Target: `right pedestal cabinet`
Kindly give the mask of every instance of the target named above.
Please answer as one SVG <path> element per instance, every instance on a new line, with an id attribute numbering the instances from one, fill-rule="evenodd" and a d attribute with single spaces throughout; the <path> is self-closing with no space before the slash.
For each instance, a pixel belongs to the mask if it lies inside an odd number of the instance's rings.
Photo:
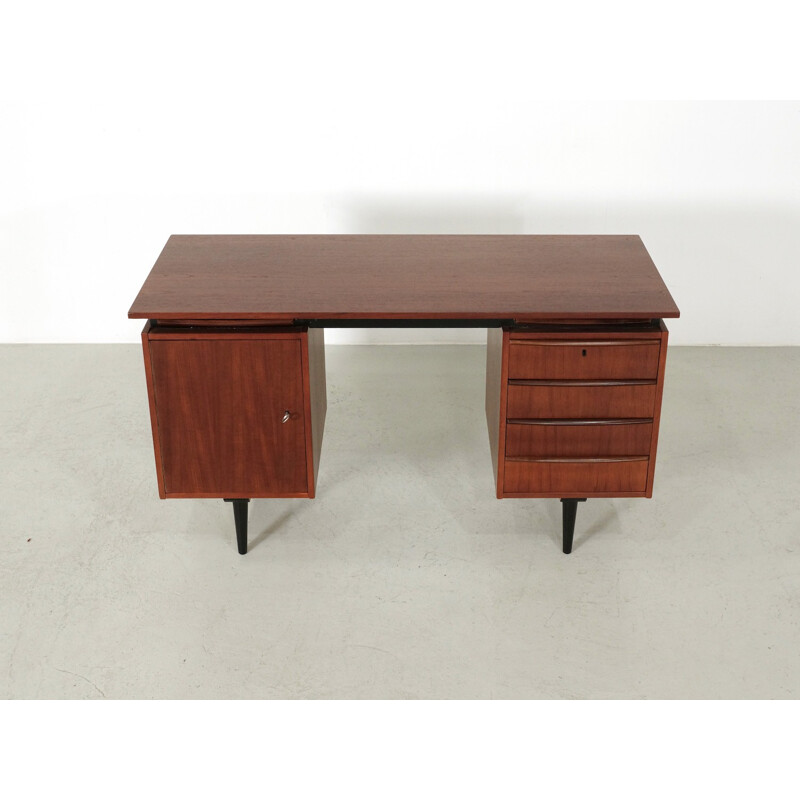
<path id="1" fill-rule="evenodd" d="M 561 498 L 564 504 L 564 553 L 571 550 L 576 503 L 591 497 L 652 497 L 652 493 L 668 333 L 662 320 L 632 323 L 572 325 L 544 324 L 488 330 L 486 411 L 498 498 Z"/>

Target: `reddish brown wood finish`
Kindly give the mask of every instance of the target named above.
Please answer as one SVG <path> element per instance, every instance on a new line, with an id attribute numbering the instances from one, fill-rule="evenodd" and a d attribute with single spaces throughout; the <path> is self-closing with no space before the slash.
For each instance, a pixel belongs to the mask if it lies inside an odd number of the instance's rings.
<path id="1" fill-rule="evenodd" d="M 573 341 L 535 340 L 512 340 L 510 347 L 509 377 L 513 379 L 535 378 L 540 379 L 655 379 L 658 371 L 659 351 L 659 340 L 597 340 Z"/>
<path id="2" fill-rule="evenodd" d="M 174 319 L 154 320 L 162 327 L 169 325 L 177 329 L 182 329 L 186 327 L 199 326 L 206 329 L 218 327 L 225 328 L 229 327 L 259 329 L 278 327 L 294 327 L 294 318 L 274 318 L 269 320 L 249 319 L 234 319 L 230 318 L 222 319 Z"/>
<path id="3" fill-rule="evenodd" d="M 651 497 L 661 393 L 663 387 L 666 328 L 660 319 L 654 323 L 582 326 L 579 330 L 560 323 L 551 327 L 545 323 L 506 330 L 503 337 L 507 374 L 503 376 L 506 392 L 500 411 L 506 432 L 498 440 L 498 497 Z M 523 378 L 507 378 L 513 361 L 515 374 L 530 376 Z M 596 355 L 595 361 L 582 361 Z"/>
<path id="4" fill-rule="evenodd" d="M 300 326 L 303 319 L 438 319 L 507 320 L 519 323 L 507 330 L 489 329 L 486 410 L 498 497 L 566 497 L 651 496 L 668 334 L 661 318 L 680 315 L 638 236 L 177 236 L 171 237 L 128 314 L 160 321 L 145 328 L 143 339 L 160 496 L 165 497 L 314 497 L 326 410 L 323 331 Z M 273 420 L 273 405 L 291 405 L 292 420 L 285 426 Z"/>
<path id="5" fill-rule="evenodd" d="M 652 435 L 652 422 L 617 422 L 608 424 L 543 424 L 539 423 L 525 424 L 509 421 L 507 425 L 506 457 L 523 456 L 533 457 L 537 456 L 586 457 L 607 455 L 620 456 L 647 456 L 650 451 Z"/>
<path id="6" fill-rule="evenodd" d="M 217 323 L 213 326 L 191 326 L 183 327 L 172 322 L 165 324 L 151 324 L 149 335 L 150 340 L 172 340 L 179 341 L 202 340 L 217 340 L 223 338 L 229 341 L 238 340 L 264 340 L 266 334 L 271 340 L 286 339 L 295 339 L 307 329 L 303 326 L 273 326 L 257 325 L 243 326 Z"/>
<path id="7" fill-rule="evenodd" d="M 248 235 L 242 236 L 171 236 L 128 313 L 131 318 L 174 319 L 340 319 L 447 318 L 534 320 L 539 319 L 607 318 L 652 319 L 680 315 L 639 236 L 271 236 Z"/>
<path id="8" fill-rule="evenodd" d="M 246 338 L 221 334 L 200 338 L 159 338 L 151 334 L 149 344 L 150 364 L 163 485 L 166 497 L 243 497 L 308 496 L 304 389 L 300 333 L 277 336 L 251 334 Z M 288 423 L 281 423 L 285 410 L 292 414 Z"/>
<path id="9" fill-rule="evenodd" d="M 660 330 L 656 319 L 641 319 L 583 318 L 565 319 L 549 318 L 544 321 L 534 321 L 523 323 L 509 331 L 511 340 L 531 338 L 555 338 L 560 339 L 581 338 L 585 335 L 596 338 L 602 338 L 613 332 L 616 339 L 628 336 L 632 338 L 645 337 L 653 337 L 658 338 Z"/>
<path id="10" fill-rule="evenodd" d="M 644 493 L 646 488 L 648 460 L 638 460 L 597 462 L 593 461 L 545 461 L 541 462 L 508 460 L 505 471 L 505 492 L 512 494 L 547 494 L 561 497 L 576 496 L 595 496 L 599 493 Z"/>
<path id="11" fill-rule="evenodd" d="M 552 385 L 534 386 L 510 384 L 508 390 L 507 418 L 512 419 L 554 419 L 577 418 L 594 419 L 623 418 L 652 418 L 656 393 L 656 384 L 596 386 Z"/>
<path id="12" fill-rule="evenodd" d="M 625 344 L 634 344 L 642 340 L 659 342 L 661 334 L 660 320 L 633 320 L 626 324 L 619 321 L 612 323 L 598 318 L 590 324 L 586 321 L 573 325 L 565 323 L 552 323 L 546 321 L 508 329 L 510 342 L 539 341 L 574 343 L 585 340 L 594 344 L 611 338 Z"/>

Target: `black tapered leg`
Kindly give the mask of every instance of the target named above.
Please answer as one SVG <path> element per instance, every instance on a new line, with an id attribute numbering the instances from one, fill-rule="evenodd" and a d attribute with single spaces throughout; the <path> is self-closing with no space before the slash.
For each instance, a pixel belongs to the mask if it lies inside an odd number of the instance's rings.
<path id="1" fill-rule="evenodd" d="M 243 555 L 247 553 L 248 539 L 248 509 L 249 499 L 225 499 L 225 502 L 229 502 L 233 504 L 233 508 L 238 550 L 239 554 Z"/>
<path id="2" fill-rule="evenodd" d="M 562 539 L 563 543 L 563 554 L 570 554 L 572 550 L 574 532 L 577 510 L 577 504 L 580 502 L 585 502 L 586 498 L 566 498 L 561 500 L 562 505 L 563 533 Z"/>

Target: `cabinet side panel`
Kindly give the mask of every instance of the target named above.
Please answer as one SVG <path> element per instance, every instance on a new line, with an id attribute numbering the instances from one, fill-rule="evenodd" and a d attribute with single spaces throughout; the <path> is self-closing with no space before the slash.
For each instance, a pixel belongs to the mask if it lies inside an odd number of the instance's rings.
<path id="1" fill-rule="evenodd" d="M 324 333 L 323 328 L 312 328 L 307 331 L 303 338 L 304 378 L 304 386 L 306 397 L 306 417 L 309 422 L 306 434 L 307 438 L 309 497 L 315 497 L 327 405 Z"/>
<path id="2" fill-rule="evenodd" d="M 499 487 L 498 478 L 501 393 L 502 385 L 502 330 L 498 328 L 489 328 L 487 332 L 486 392 L 485 405 L 490 448 L 496 487 Z"/>
<path id="3" fill-rule="evenodd" d="M 662 332 L 659 359 L 659 365 L 653 416 L 653 426 L 649 465 L 646 490 L 646 497 L 652 497 L 654 481 L 654 476 L 662 402 L 663 391 L 668 343 L 668 330 L 662 319 L 660 323 Z"/>
<path id="4" fill-rule="evenodd" d="M 141 334 L 143 350 L 145 372 L 149 404 L 150 416 L 154 450 L 159 497 L 164 500 L 166 497 L 159 439 L 154 383 L 153 379 L 149 343 L 149 333 L 152 326 L 149 319 Z"/>

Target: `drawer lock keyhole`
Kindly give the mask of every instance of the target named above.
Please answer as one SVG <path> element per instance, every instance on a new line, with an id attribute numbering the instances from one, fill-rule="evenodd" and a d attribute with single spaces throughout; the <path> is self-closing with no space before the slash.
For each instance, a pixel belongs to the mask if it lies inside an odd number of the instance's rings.
<path id="1" fill-rule="evenodd" d="M 582 356 L 586 357 L 585 356 L 587 355 L 587 351 L 586 349 L 582 349 Z"/>

